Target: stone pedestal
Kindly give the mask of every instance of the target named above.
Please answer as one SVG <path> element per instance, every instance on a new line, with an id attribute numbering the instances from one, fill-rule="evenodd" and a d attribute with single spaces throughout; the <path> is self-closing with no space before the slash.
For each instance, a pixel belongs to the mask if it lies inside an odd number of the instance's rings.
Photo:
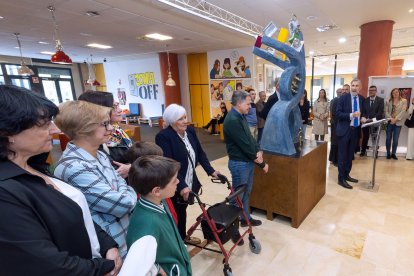
<path id="1" fill-rule="evenodd" d="M 254 183 L 250 198 L 250 207 L 266 211 L 268 220 L 273 220 L 273 214 L 279 214 L 291 218 L 291 224 L 293 228 L 298 228 L 302 222 L 318 202 L 324 196 L 326 189 L 327 143 L 306 140 L 303 145 L 301 150 L 294 155 L 290 156 L 279 155 L 272 153 L 264 152 L 264 159 L 270 166 L 269 172 L 265 175 L 262 170 L 255 166 Z"/>

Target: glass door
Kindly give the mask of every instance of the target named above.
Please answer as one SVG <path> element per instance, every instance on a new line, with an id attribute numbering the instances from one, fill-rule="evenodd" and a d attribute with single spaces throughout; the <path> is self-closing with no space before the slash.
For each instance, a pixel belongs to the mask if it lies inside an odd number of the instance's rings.
<path id="1" fill-rule="evenodd" d="M 59 80 L 58 83 L 60 90 L 61 98 L 61 102 L 70 101 L 74 100 L 72 87 L 71 82 L 72 81 L 67 81 Z"/>
<path id="2" fill-rule="evenodd" d="M 55 80 L 47 80 L 43 79 L 42 82 L 44 92 L 45 96 L 55 104 L 58 105 L 62 101 L 60 100 L 59 100 L 57 88 Z"/>

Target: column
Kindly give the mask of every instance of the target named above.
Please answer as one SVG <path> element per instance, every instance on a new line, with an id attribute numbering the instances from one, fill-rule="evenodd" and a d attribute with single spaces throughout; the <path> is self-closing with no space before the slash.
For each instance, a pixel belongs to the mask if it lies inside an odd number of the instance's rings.
<path id="1" fill-rule="evenodd" d="M 361 95 L 367 96 L 368 92 L 368 77 L 373 76 L 383 76 L 388 75 L 391 45 L 393 26 L 395 22 L 391 20 L 381 20 L 383 21 L 378 21 L 366 23 L 360 26 L 361 30 L 361 34 L 360 49 L 357 74 L 359 79 L 362 81 Z"/>

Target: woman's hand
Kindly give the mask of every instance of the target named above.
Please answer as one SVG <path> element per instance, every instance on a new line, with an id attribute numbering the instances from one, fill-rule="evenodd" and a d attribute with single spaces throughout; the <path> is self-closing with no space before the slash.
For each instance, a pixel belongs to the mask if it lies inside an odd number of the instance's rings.
<path id="1" fill-rule="evenodd" d="M 117 170 L 116 170 L 121 177 L 124 178 L 128 177 L 128 174 L 131 167 L 131 164 L 125 164 L 115 161 L 112 162 L 119 167 L 118 168 Z"/>
<path id="2" fill-rule="evenodd" d="M 218 178 L 218 175 L 221 174 L 219 171 L 215 171 L 210 175 L 214 177 L 214 178 Z"/>
<path id="3" fill-rule="evenodd" d="M 267 173 L 269 168 L 269 165 L 266 163 L 263 169 L 264 172 Z"/>
<path id="4" fill-rule="evenodd" d="M 189 195 L 191 191 L 190 188 L 186 187 L 187 188 L 182 189 L 180 193 L 180 194 L 186 202 L 187 200 L 188 202 Z"/>
<path id="5" fill-rule="evenodd" d="M 117 248 L 112 248 L 107 251 L 105 258 L 109 260 L 113 260 L 115 262 L 115 266 L 113 270 L 109 273 L 105 274 L 108 275 L 112 275 L 110 276 L 118 275 L 119 272 L 122 266 L 122 260 L 119 254 L 119 252 Z"/>

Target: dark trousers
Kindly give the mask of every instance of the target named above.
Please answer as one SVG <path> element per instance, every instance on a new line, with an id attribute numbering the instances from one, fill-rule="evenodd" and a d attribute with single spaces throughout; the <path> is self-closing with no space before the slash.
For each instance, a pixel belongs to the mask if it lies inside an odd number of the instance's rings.
<path id="1" fill-rule="evenodd" d="M 319 135 L 315 134 L 315 139 L 316 141 L 321 140 L 319 141 L 324 141 L 325 135 Z"/>
<path id="2" fill-rule="evenodd" d="M 207 130 L 210 126 L 212 127 L 211 131 L 211 135 L 212 134 L 216 133 L 216 125 L 218 124 L 218 120 L 216 119 L 211 119 L 207 125 L 205 127 Z"/>
<path id="3" fill-rule="evenodd" d="M 338 162 L 338 145 L 334 144 L 331 144 L 330 152 L 329 157 L 329 161 L 333 163 L 333 164 L 337 164 Z"/>
<path id="4" fill-rule="evenodd" d="M 338 181 L 341 182 L 347 178 L 345 177 L 349 175 L 352 168 L 352 161 L 354 154 L 354 152 L 359 135 L 360 127 L 355 128 L 350 126 L 349 132 L 348 130 L 344 136 L 338 136 Z"/>
<path id="5" fill-rule="evenodd" d="M 261 137 L 262 139 L 263 129 L 265 128 L 258 128 L 258 132 L 257 141 L 260 145 Z"/>
<path id="6" fill-rule="evenodd" d="M 178 226 L 177 224 L 178 231 L 183 241 L 186 236 L 186 223 L 187 215 L 186 210 L 188 206 L 188 204 L 180 203 L 175 195 L 171 200 L 175 209 L 177 216 Z"/>

